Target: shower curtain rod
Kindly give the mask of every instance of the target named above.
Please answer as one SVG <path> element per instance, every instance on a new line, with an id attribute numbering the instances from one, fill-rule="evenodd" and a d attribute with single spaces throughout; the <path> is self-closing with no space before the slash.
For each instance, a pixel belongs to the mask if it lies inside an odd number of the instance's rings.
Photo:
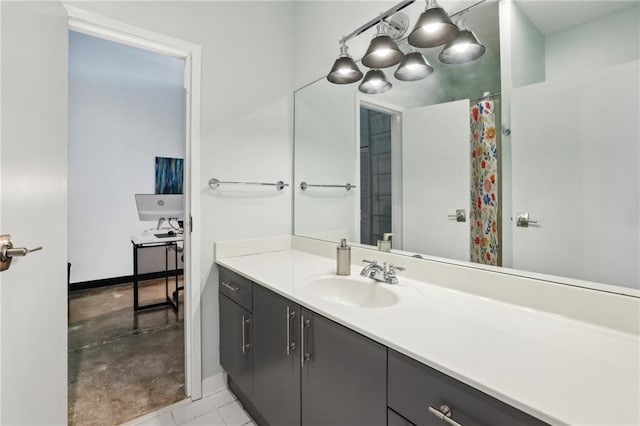
<path id="1" fill-rule="evenodd" d="M 501 92 L 493 92 L 495 93 L 490 93 L 481 97 L 474 99 L 470 100 L 470 103 L 474 103 L 479 101 L 497 97 L 501 95 Z"/>

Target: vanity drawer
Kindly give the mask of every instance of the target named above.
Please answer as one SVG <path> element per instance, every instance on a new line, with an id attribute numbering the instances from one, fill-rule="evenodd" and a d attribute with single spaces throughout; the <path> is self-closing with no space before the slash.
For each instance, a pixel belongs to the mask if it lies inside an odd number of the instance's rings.
<path id="1" fill-rule="evenodd" d="M 248 279 L 238 274 L 223 267 L 219 267 L 219 286 L 220 292 L 224 294 L 232 300 L 250 312 L 252 311 L 252 282 Z"/>
<path id="2" fill-rule="evenodd" d="M 443 405 L 450 408 L 450 419 L 464 426 L 477 425 L 544 425 L 545 423 L 461 382 L 395 351 L 389 349 L 388 356 L 388 406 L 416 425 L 441 425 L 446 424 L 434 413 L 430 409 L 440 410 Z"/>

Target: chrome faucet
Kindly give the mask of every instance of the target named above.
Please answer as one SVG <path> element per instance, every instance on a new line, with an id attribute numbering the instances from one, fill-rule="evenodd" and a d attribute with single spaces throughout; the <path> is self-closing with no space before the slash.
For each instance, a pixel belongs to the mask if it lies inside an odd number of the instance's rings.
<path id="1" fill-rule="evenodd" d="M 360 273 L 361 276 L 367 277 L 379 282 L 383 282 L 389 284 L 398 284 L 398 279 L 396 275 L 396 270 L 404 271 L 405 268 L 395 266 L 390 263 L 387 267 L 387 262 L 383 262 L 382 266 L 375 260 L 370 261 L 363 258 L 363 262 L 367 264 Z"/>

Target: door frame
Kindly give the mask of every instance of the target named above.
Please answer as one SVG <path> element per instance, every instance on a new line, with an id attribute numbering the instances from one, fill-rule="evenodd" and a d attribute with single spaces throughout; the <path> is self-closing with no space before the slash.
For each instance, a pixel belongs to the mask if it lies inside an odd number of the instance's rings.
<path id="1" fill-rule="evenodd" d="M 201 74 L 202 52 L 201 46 L 193 43 L 148 30 L 65 4 L 69 19 L 69 31 L 75 31 L 104 39 L 185 60 L 185 137 L 186 141 L 184 166 L 186 181 L 184 186 L 185 200 L 185 227 L 191 231 L 185 233 L 185 259 L 184 263 L 185 313 L 184 317 L 185 351 L 185 394 L 193 400 L 200 399 L 202 395 L 201 312 L 200 308 L 201 296 L 200 285 L 201 265 L 201 240 L 199 232 L 192 232 L 200 229 L 200 200 L 198 188 L 200 179 L 200 165 L 199 161 L 201 144 L 200 133 L 201 111 Z"/>
<path id="2" fill-rule="evenodd" d="M 406 108 L 377 99 L 373 99 L 369 96 L 363 95 L 356 93 L 355 98 L 355 132 L 356 158 L 355 171 L 358 183 L 360 180 L 360 108 L 365 107 L 368 109 L 385 113 L 391 115 L 392 175 L 392 229 L 394 246 L 400 250 L 403 246 L 402 205 L 402 113 Z M 360 211 L 361 207 L 360 200 L 360 188 L 363 186 L 359 183 L 357 187 L 355 224 L 356 238 L 360 240 Z"/>

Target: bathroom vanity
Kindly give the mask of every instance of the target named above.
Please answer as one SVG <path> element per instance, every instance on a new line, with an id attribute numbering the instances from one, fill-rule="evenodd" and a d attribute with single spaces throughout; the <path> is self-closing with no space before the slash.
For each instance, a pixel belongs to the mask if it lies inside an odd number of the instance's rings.
<path id="1" fill-rule="evenodd" d="M 634 424 L 638 422 L 638 336 L 550 313 L 471 294 L 399 275 L 400 283 L 391 286 L 358 276 L 361 268 L 353 264 L 351 277 L 335 276 L 335 260 L 294 249 L 218 258 L 220 285 L 220 362 L 228 374 L 228 385 L 260 424 L 404 425 L 447 424 Z"/>

